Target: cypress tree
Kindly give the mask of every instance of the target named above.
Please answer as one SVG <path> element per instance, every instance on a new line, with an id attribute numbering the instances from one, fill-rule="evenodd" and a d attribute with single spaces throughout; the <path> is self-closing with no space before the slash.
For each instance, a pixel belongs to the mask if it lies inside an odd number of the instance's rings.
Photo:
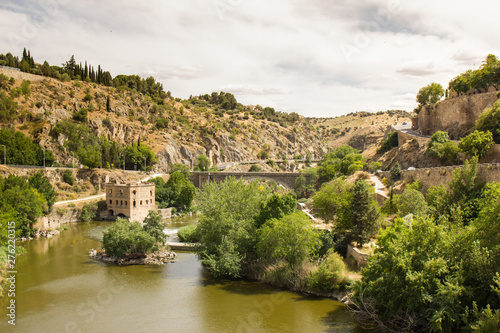
<path id="1" fill-rule="evenodd" d="M 353 195 L 351 203 L 351 225 L 353 226 L 350 235 L 350 240 L 358 243 L 359 244 L 363 244 L 369 241 L 376 233 L 378 229 L 378 220 L 379 214 L 377 210 L 376 204 L 370 192 L 367 182 L 361 179 L 356 181 L 353 190 Z"/>

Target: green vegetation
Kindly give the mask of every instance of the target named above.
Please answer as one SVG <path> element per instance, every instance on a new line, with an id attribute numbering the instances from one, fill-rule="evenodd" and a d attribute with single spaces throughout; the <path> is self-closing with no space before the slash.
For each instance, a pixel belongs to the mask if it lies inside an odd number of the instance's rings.
<path id="1" fill-rule="evenodd" d="M 364 165 L 363 157 L 358 150 L 349 146 L 342 146 L 334 150 L 329 152 L 324 155 L 319 163 L 319 183 L 325 183 L 341 175 L 348 175 L 352 174 L 356 171 L 363 169 Z"/>
<path id="2" fill-rule="evenodd" d="M 380 147 L 376 150 L 378 154 L 383 154 L 393 148 L 398 146 L 398 135 L 397 131 L 393 131 L 388 134 L 386 138 L 382 140 Z"/>
<path id="3" fill-rule="evenodd" d="M 262 170 L 262 169 L 259 165 L 255 164 L 254 164 L 249 168 L 249 172 L 261 172 Z"/>
<path id="4" fill-rule="evenodd" d="M 419 105 L 415 111 L 418 113 L 423 106 L 436 103 L 442 98 L 445 92 L 443 88 L 440 84 L 436 83 L 432 83 L 420 89 L 417 95 L 416 99 Z"/>
<path id="5" fill-rule="evenodd" d="M 488 108 L 484 110 L 476 122 L 475 127 L 476 130 L 485 132 L 488 131 L 492 133 L 494 142 L 500 145 L 500 101 L 496 101 L 492 108 Z"/>
<path id="6" fill-rule="evenodd" d="M 201 245 L 197 252 L 202 263 L 214 276 L 236 278 L 244 276 L 253 277 L 272 284 L 299 290 L 328 294 L 337 286 L 344 289 L 348 282 L 345 272 L 345 267 L 338 264 L 336 255 L 327 249 L 320 253 L 320 249 L 325 247 L 320 231 L 316 230 L 309 219 L 304 213 L 296 211 L 296 199 L 292 193 L 271 193 L 269 188 L 255 181 L 248 183 L 232 178 L 220 184 L 208 183 L 199 194 L 197 198 L 198 207 L 202 213 L 196 232 L 199 236 Z M 328 272 L 329 268 L 336 269 L 333 273 Z"/>
<path id="7" fill-rule="evenodd" d="M 0 129 L 0 161 L 3 165 L 3 148 L 1 145 L 5 145 L 6 153 L 6 160 L 7 164 L 22 165 L 28 165 L 43 166 L 43 151 L 41 147 L 23 134 L 24 133 L 16 131 L 13 129 Z M 51 152 L 47 150 L 45 152 L 45 166 L 51 166 L 54 162 L 54 158 Z"/>
<path id="8" fill-rule="evenodd" d="M 303 171 L 301 175 L 295 180 L 294 190 L 298 198 L 308 198 L 314 193 L 316 189 L 316 185 L 318 181 L 318 172 L 317 168 L 310 168 Z"/>
<path id="9" fill-rule="evenodd" d="M 476 130 L 472 133 L 465 137 L 460 140 L 458 147 L 469 156 L 474 156 L 481 160 L 486 154 L 493 144 L 493 137 L 492 133 L 488 131 L 482 132 Z"/>
<path id="10" fill-rule="evenodd" d="M 152 76 L 144 79 L 136 75 L 119 75 L 113 78 L 109 72 L 102 69 L 100 65 L 95 69 L 92 65 L 84 64 L 78 64 L 74 56 L 73 56 L 61 66 L 50 66 L 46 60 L 41 66 L 35 65 L 35 61 L 28 50 L 24 49 L 22 60 L 14 56 L 10 53 L 5 54 L 0 54 L 0 65 L 18 68 L 25 72 L 55 78 L 64 81 L 75 80 L 75 83 L 81 80 L 114 87 L 121 90 L 133 90 L 152 97 L 158 104 L 164 104 L 163 100 L 170 97 L 169 92 L 165 92 L 161 83 L 157 82 Z M 23 95 L 29 94 L 29 90 L 23 88 L 27 87 L 21 87 Z M 84 101 L 89 101 L 94 98 L 89 94 L 87 94 Z M 106 111 L 110 111 L 108 99 Z"/>
<path id="11" fill-rule="evenodd" d="M 80 163 L 90 168 L 102 167 L 102 164 L 118 168 L 122 167 L 125 157 L 125 168 L 129 170 L 140 169 L 146 170 L 151 170 L 153 165 L 157 162 L 156 157 L 151 148 L 139 142 L 128 146 L 124 146 L 114 141 L 110 142 L 105 136 L 98 137 L 90 130 L 88 126 L 76 124 L 66 121 L 59 121 L 53 128 L 50 134 L 56 140 L 60 135 L 64 135 L 67 139 L 64 144 L 68 150 L 74 152 Z"/>
<path id="12" fill-rule="evenodd" d="M 197 164 L 195 167 L 195 171 L 209 171 L 210 167 L 210 163 L 211 164 L 209 159 L 206 155 L 202 154 L 201 154 L 197 156 Z"/>
<path id="13" fill-rule="evenodd" d="M 473 157 L 462 168 L 454 170 L 448 191 L 444 185 L 429 188 L 425 197 L 419 191 L 422 184 L 415 183 L 407 186 L 403 194 L 394 196 L 399 217 L 411 213 L 415 217 L 397 218 L 392 225 L 382 232 L 377 241 L 378 248 L 363 272 L 363 279 L 355 284 L 353 298 L 361 314 L 377 319 L 383 328 L 395 331 L 472 332 L 498 332 L 500 319 L 498 287 L 500 282 L 497 268 L 500 264 L 500 230 L 499 209 L 500 183 L 483 184 L 479 180 L 477 170 L 477 157 Z"/>
<path id="14" fill-rule="evenodd" d="M 125 256 L 127 254 L 144 254 L 152 251 L 155 245 L 155 238 L 145 231 L 139 222 L 130 222 L 126 219 L 118 218 L 116 222 L 107 230 L 103 234 L 103 246 L 105 249 L 107 255 L 120 258 Z"/>
<path id="15" fill-rule="evenodd" d="M 201 236 L 199 233 L 198 226 L 196 225 L 190 225 L 183 227 L 179 228 L 178 232 L 178 236 L 181 241 L 184 242 L 192 243 L 196 243 L 200 241 Z"/>
<path id="16" fill-rule="evenodd" d="M 437 131 L 432 135 L 431 139 L 428 144 L 427 153 L 431 156 L 439 158 L 443 164 L 444 163 L 451 164 L 456 163 L 458 155 L 459 149 L 455 143 L 449 140 L 448 133 L 443 131 Z"/>
<path id="17" fill-rule="evenodd" d="M 116 222 L 103 233 L 103 246 L 106 250 L 106 254 L 110 256 L 121 258 L 128 254 L 145 254 L 156 250 L 164 244 L 166 237 L 163 231 L 164 226 L 159 215 L 151 210 L 144 222 L 144 227 L 138 222 L 131 222 L 122 218 L 118 218 Z"/>
<path id="18" fill-rule="evenodd" d="M 175 171 L 170 176 L 169 180 L 166 183 L 160 176 L 151 180 L 155 185 L 155 199 L 159 208 L 175 207 L 177 211 L 181 211 L 190 210 L 194 197 L 196 193 L 196 189 L 192 182 L 185 178 L 184 174 L 179 171 Z"/>
<path id="19" fill-rule="evenodd" d="M 293 268 L 301 264 L 317 251 L 321 245 L 319 234 L 318 230 L 313 227 L 308 217 L 302 212 L 295 212 L 284 216 L 278 219 L 272 218 L 266 221 L 258 230 L 256 247 L 258 256 L 264 261 L 268 261 L 272 262 L 281 261 L 285 262 Z"/>
<path id="20" fill-rule="evenodd" d="M 470 70 L 461 74 L 449 82 L 449 90 L 459 93 L 467 93 L 470 89 L 474 89 L 479 92 L 487 89 L 491 86 L 497 86 L 500 82 L 500 63 L 495 55 L 489 54 L 480 68 L 474 71 Z"/>
<path id="21" fill-rule="evenodd" d="M 33 226 L 37 220 L 43 213 L 47 213 L 52 207 L 55 200 L 55 194 L 53 189 L 47 179 L 40 174 L 36 174 L 28 180 L 10 174 L 7 178 L 0 177 L 0 240 L 6 240 L 7 226 L 8 222 L 15 221 L 16 236 L 25 237 L 31 237 L 34 231 Z"/>

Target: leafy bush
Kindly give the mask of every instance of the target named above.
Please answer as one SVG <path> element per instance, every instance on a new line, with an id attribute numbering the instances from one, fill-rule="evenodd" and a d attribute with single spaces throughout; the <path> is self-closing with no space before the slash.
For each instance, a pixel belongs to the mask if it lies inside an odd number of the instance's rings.
<path id="1" fill-rule="evenodd" d="M 144 254 L 152 251 L 155 247 L 156 239 L 143 229 L 142 225 L 138 222 L 130 222 L 126 219 L 118 218 L 116 222 L 103 233 L 103 245 L 108 255 L 120 258 L 125 256 L 127 254 Z"/>
<path id="2" fill-rule="evenodd" d="M 182 242 L 195 243 L 199 242 L 200 238 L 200 236 L 197 225 L 188 225 L 190 226 L 181 227 L 178 231 L 178 236 L 179 238 Z"/>
<path id="3" fill-rule="evenodd" d="M 82 208 L 80 216 L 80 220 L 86 222 L 88 222 L 94 220 L 98 217 L 98 204 L 96 203 L 88 203 L 90 204 L 85 204 Z"/>
<path id="4" fill-rule="evenodd" d="M 386 138 L 382 140 L 381 144 L 377 151 L 378 154 L 382 154 L 392 149 L 393 148 L 398 146 L 398 132 L 396 131 L 392 131 L 394 132 L 390 132 Z"/>
<path id="5" fill-rule="evenodd" d="M 249 172 L 261 172 L 262 170 L 262 169 L 259 165 L 255 164 L 254 164 L 249 168 Z"/>
<path id="6" fill-rule="evenodd" d="M 494 142 L 500 145 L 500 100 L 495 102 L 492 108 L 488 108 L 484 110 L 476 122 L 475 127 L 476 130 L 486 132 L 484 131 L 488 131 L 492 133 Z"/>
<path id="7" fill-rule="evenodd" d="M 325 256 L 320 262 L 319 266 L 310 273 L 307 280 L 307 286 L 310 290 L 325 293 L 330 293 L 336 290 L 345 290 L 350 281 L 347 277 L 347 269 L 342 257 L 332 249 L 329 249 Z"/>
<path id="8" fill-rule="evenodd" d="M 391 179 L 395 181 L 399 180 L 401 176 L 402 172 L 399 162 L 396 162 L 390 170 Z"/>
<path id="9" fill-rule="evenodd" d="M 6 95 L 4 91 L 0 91 L 0 122 L 7 122 L 11 121 L 16 118 L 18 108 L 18 104 L 11 98 Z"/>
<path id="10" fill-rule="evenodd" d="M 268 159 L 269 157 L 269 155 L 267 151 L 263 150 L 262 150 L 257 154 L 257 158 L 264 160 L 264 159 Z"/>
<path id="11" fill-rule="evenodd" d="M 88 110 L 85 108 L 81 108 L 80 111 L 76 112 L 74 112 L 72 118 L 76 121 L 83 122 L 87 122 L 88 120 L 87 116 L 88 114 Z"/>
<path id="12" fill-rule="evenodd" d="M 109 117 L 107 117 L 102 120 L 102 125 L 106 127 L 109 127 L 111 124 L 111 119 L 110 121 Z"/>
<path id="13" fill-rule="evenodd" d="M 70 185 L 74 185 L 75 181 L 75 179 L 71 170 L 66 169 L 63 173 L 63 181 Z"/>
<path id="14" fill-rule="evenodd" d="M 490 131 L 482 132 L 477 130 L 461 139 L 458 147 L 469 156 L 476 156 L 480 160 L 484 157 L 493 144 L 493 136 Z"/>
<path id="15" fill-rule="evenodd" d="M 198 251 L 198 256 L 203 265 L 216 277 L 226 276 L 231 277 L 239 277 L 245 274 L 244 267 L 247 259 L 254 251 L 256 240 L 256 227 L 253 217 L 259 213 L 260 205 L 269 195 L 269 190 L 261 186 L 258 182 L 254 181 L 247 184 L 242 180 L 237 180 L 233 178 L 229 178 L 220 184 L 212 182 L 205 185 L 198 195 L 197 200 L 197 206 L 202 214 L 198 226 L 201 237 L 200 241 L 201 245 Z"/>
<path id="16" fill-rule="evenodd" d="M 297 212 L 285 216 L 280 219 L 268 219 L 258 231 L 258 241 L 256 246 L 259 257 L 265 262 L 282 260 L 292 267 L 299 265 L 313 253 L 319 249 L 321 245 L 319 231 L 313 227 L 311 222 L 307 216 L 302 212 Z"/>

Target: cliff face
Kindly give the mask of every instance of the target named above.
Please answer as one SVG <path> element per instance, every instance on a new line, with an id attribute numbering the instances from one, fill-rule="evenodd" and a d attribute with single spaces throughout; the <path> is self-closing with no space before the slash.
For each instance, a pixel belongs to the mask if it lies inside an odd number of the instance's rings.
<path id="1" fill-rule="evenodd" d="M 494 102 L 498 99 L 496 90 L 482 93 L 461 96 L 447 99 L 439 102 L 434 105 L 424 107 L 420 112 L 417 119 L 416 129 L 420 130 L 425 135 L 431 135 L 437 131 L 447 131 L 451 139 L 458 139 L 472 132 L 476 121 L 484 110 L 493 106 Z"/>
<path id="2" fill-rule="evenodd" d="M 18 88 L 24 80 L 30 80 L 31 93 L 14 98 L 20 107 L 18 118 L 10 126 L 35 139 L 46 149 L 51 150 L 61 166 L 72 162 L 72 155 L 65 147 L 66 137 L 60 134 L 55 140 L 49 133 L 59 121 L 72 121 L 73 115 L 83 109 L 88 110 L 87 122 L 79 122 L 89 128 L 95 135 L 128 145 L 139 140 L 149 146 L 157 155 L 158 163 L 156 167 L 166 171 L 170 163 L 183 163 L 192 167 L 198 155 L 206 154 L 214 165 L 221 163 L 249 160 L 257 160 L 259 152 L 265 150 L 271 159 L 277 159 L 284 155 L 290 158 L 296 155 L 305 156 L 309 151 L 313 158 L 319 158 L 326 150 L 326 144 L 323 140 L 323 136 L 302 117 L 294 121 L 290 121 L 279 119 L 272 121 L 264 119 L 261 109 L 246 105 L 243 110 L 223 110 L 213 105 L 201 105 L 195 100 L 165 99 L 159 106 L 149 97 L 132 90 L 107 87 L 85 82 L 61 82 L 57 80 L 0 68 L 1 73 L 16 80 L 12 88 Z M 157 126 L 160 118 L 163 122 L 162 126 Z"/>

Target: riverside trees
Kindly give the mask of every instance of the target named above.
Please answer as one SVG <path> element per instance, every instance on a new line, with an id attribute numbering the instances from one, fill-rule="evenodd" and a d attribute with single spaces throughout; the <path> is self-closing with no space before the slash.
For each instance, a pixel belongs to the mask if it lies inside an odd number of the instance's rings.
<path id="1" fill-rule="evenodd" d="M 363 279 L 355 284 L 353 298 L 359 314 L 375 319 L 386 329 L 394 331 L 465 332 L 497 332 L 500 324 L 500 301 L 498 293 L 500 278 L 498 271 L 500 264 L 499 211 L 500 182 L 483 185 L 479 179 L 477 171 L 477 157 L 465 163 L 464 168 L 454 170 L 449 188 L 442 186 L 429 187 L 426 197 L 427 205 L 422 200 L 423 196 L 417 190 L 420 186 L 408 186 L 404 193 L 393 198 L 400 205 L 397 213 L 401 216 L 411 213 L 414 217 L 397 218 L 392 225 L 382 232 L 377 241 L 378 247 L 363 273 Z"/>
<path id="2" fill-rule="evenodd" d="M 332 279 L 336 281 L 338 276 L 343 282 L 338 282 L 345 287 L 345 267 L 338 267 L 329 261 L 320 268 L 317 258 L 321 242 L 320 232 L 313 227 L 311 222 L 304 213 L 295 210 L 296 201 L 290 193 L 271 193 L 270 188 L 255 181 L 248 183 L 232 178 L 220 184 L 212 183 L 205 185 L 197 198 L 197 204 L 202 214 L 197 232 L 201 245 L 198 251 L 198 255 L 202 263 L 214 276 L 235 278 L 249 276 L 281 286 L 296 289 L 305 290 L 309 280 L 314 279 L 310 284 L 311 288 L 319 292 L 331 292 L 331 287 L 324 288 Z M 337 275 L 324 274 L 324 267 L 333 266 L 339 268 Z"/>

